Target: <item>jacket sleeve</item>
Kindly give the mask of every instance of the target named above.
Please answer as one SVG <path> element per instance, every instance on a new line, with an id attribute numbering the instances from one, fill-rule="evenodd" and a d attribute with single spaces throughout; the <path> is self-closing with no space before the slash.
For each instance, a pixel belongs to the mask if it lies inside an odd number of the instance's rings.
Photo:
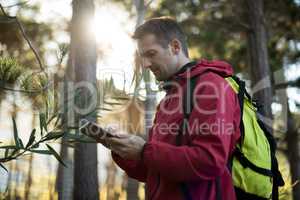
<path id="1" fill-rule="evenodd" d="M 194 95 L 197 94 L 194 107 L 189 119 L 190 139 L 190 146 L 177 146 L 153 140 L 145 145 L 143 157 L 147 167 L 157 171 L 166 178 L 173 181 L 186 181 L 211 180 L 221 175 L 226 167 L 230 151 L 232 150 L 234 141 L 239 133 L 239 121 L 240 113 L 237 96 L 227 83 L 223 78 L 211 73 L 201 76 L 201 83 L 207 82 L 207 84 L 197 84 Z"/>
<path id="2" fill-rule="evenodd" d="M 112 157 L 115 162 L 119 167 L 125 171 L 128 176 L 142 182 L 146 182 L 147 176 L 147 169 L 143 162 L 142 161 L 126 160 L 122 158 L 118 155 L 112 152 Z"/>

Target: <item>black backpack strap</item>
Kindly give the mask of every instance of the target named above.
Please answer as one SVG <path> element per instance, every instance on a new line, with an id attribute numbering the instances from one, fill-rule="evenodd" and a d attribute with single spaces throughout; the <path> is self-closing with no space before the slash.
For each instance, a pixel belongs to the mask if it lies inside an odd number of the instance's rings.
<path id="1" fill-rule="evenodd" d="M 187 79 L 186 88 L 186 92 L 183 96 L 183 114 L 184 118 L 177 135 L 176 138 L 176 145 L 179 146 L 181 145 L 182 140 L 182 136 L 187 133 L 187 129 L 189 117 L 191 112 L 192 112 L 194 104 L 193 100 L 193 96 L 194 90 L 196 86 L 196 83 L 198 76 L 195 76 L 190 79 Z"/>
<path id="2" fill-rule="evenodd" d="M 276 142 L 273 136 L 268 130 L 265 126 L 263 122 L 259 119 L 259 115 L 257 118 L 257 121 L 259 125 L 264 132 L 270 145 L 271 153 L 271 168 L 273 176 L 273 181 L 272 196 L 272 200 L 278 200 L 279 198 L 279 191 L 278 193 L 279 186 L 284 186 L 285 184 L 284 180 L 280 171 L 279 172 L 278 162 L 275 153 L 276 153 L 276 149 L 277 147 Z"/>
<path id="3" fill-rule="evenodd" d="M 193 102 L 193 93 L 196 86 L 197 76 L 195 76 L 187 80 L 186 87 L 185 91 L 187 92 L 183 95 L 183 117 L 184 115 L 183 121 L 178 132 L 176 136 L 176 145 L 179 146 L 181 145 L 183 135 L 187 133 L 187 129 L 189 116 L 192 110 L 194 105 Z M 186 184 L 187 183 L 181 182 L 180 184 L 180 188 L 184 196 L 185 200 L 193 200 L 191 195 Z"/>
<path id="4" fill-rule="evenodd" d="M 193 94 L 196 86 L 197 80 L 199 76 L 195 76 L 187 80 L 186 90 L 186 92 L 183 96 L 183 112 L 184 118 L 181 126 L 176 137 L 176 145 L 180 147 L 182 140 L 182 135 L 187 134 L 188 128 L 187 130 L 189 118 L 194 106 L 194 103 Z M 180 184 L 180 188 L 184 196 L 185 200 L 193 200 L 186 183 L 182 182 Z M 217 177 L 215 183 L 216 181 L 216 200 L 222 200 L 221 185 L 220 177 Z"/>
<path id="5" fill-rule="evenodd" d="M 245 136 L 245 130 L 243 120 L 243 116 L 244 100 L 244 96 L 247 95 L 247 97 L 251 100 L 250 96 L 247 92 L 245 86 L 245 82 L 241 80 L 236 76 L 231 76 L 238 85 L 239 86 L 238 97 L 240 108 L 240 115 L 241 113 L 240 120 L 240 135 L 241 133 L 240 142 L 240 148 L 242 148 L 242 144 Z"/>

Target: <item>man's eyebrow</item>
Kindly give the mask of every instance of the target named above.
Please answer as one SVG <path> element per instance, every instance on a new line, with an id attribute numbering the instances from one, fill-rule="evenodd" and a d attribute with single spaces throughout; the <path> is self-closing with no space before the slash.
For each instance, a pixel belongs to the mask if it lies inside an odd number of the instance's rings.
<path id="1" fill-rule="evenodd" d="M 143 57 L 149 55 L 151 53 L 156 53 L 156 50 L 152 49 L 150 49 L 146 51 L 139 54 Z"/>

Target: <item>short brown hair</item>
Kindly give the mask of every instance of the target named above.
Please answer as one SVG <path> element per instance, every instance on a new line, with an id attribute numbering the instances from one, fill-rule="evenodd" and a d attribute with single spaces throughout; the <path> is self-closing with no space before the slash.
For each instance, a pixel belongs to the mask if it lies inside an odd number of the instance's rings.
<path id="1" fill-rule="evenodd" d="M 148 20 L 144 23 L 142 25 L 138 26 L 134 33 L 133 38 L 134 39 L 140 39 L 147 34 L 151 34 L 155 35 L 156 39 L 160 42 L 162 46 L 166 48 L 171 41 L 175 38 L 179 40 L 182 46 L 183 51 L 186 56 L 188 57 L 188 50 L 187 46 L 186 37 L 184 33 L 179 25 L 173 18 L 164 16 L 165 17 L 152 18 Z"/>

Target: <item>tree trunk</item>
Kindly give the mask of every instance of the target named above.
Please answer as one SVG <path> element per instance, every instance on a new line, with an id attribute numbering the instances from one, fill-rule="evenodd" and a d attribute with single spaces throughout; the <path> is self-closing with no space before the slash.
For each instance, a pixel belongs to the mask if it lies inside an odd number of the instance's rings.
<path id="1" fill-rule="evenodd" d="M 29 197 L 32 183 L 32 179 L 33 173 L 32 174 L 33 166 L 33 153 L 31 153 L 29 159 L 29 166 L 27 178 L 25 186 L 25 189 L 24 200 L 29 200 Z M 32 123 L 31 125 L 32 129 L 34 129 L 36 121 L 35 115 L 33 115 L 32 119 Z"/>
<path id="2" fill-rule="evenodd" d="M 289 106 L 288 98 L 286 88 L 280 88 L 276 90 L 276 95 L 278 98 L 280 105 L 281 103 L 282 109 L 280 119 L 277 123 L 279 124 L 278 128 L 281 133 L 286 133 L 284 142 L 286 142 L 287 149 L 284 152 L 289 160 L 289 164 L 291 177 L 291 184 L 293 184 L 300 179 L 300 167 L 299 144 L 299 137 L 297 132 L 296 123 L 295 119 L 290 111 Z M 274 84 L 278 85 L 282 85 L 282 84 L 287 82 L 284 75 L 284 70 L 278 70 L 274 75 Z M 300 199 L 300 185 L 296 184 L 292 190 L 293 199 Z M 283 67 L 285 64 L 283 62 Z"/>
<path id="3" fill-rule="evenodd" d="M 248 43 L 248 47 L 250 59 L 251 68 L 252 88 L 254 93 L 254 97 L 262 103 L 264 104 L 261 114 L 265 117 L 265 122 L 268 122 L 268 125 L 271 126 L 272 114 L 271 110 L 272 96 L 272 87 L 270 79 L 270 71 L 268 59 L 267 40 L 267 36 L 263 10 L 263 0 L 255 0 L 257 1 L 250 0 L 246 0 L 247 9 L 250 29 L 247 33 Z"/>
<path id="4" fill-rule="evenodd" d="M 300 166 L 299 145 L 299 138 L 295 121 L 288 107 L 287 128 L 287 135 L 286 139 L 287 143 L 287 152 L 290 165 L 290 168 L 292 183 L 293 184 L 298 181 L 299 181 L 300 177 Z M 300 184 L 298 183 L 292 188 L 293 194 L 293 199 L 296 200 L 300 199 Z"/>
<path id="5" fill-rule="evenodd" d="M 58 166 L 56 179 L 55 188 L 58 194 L 58 200 L 71 200 L 73 195 L 74 177 L 73 178 L 74 169 L 72 155 L 73 151 L 67 146 L 67 139 L 64 137 L 62 137 L 60 151 L 60 155 L 68 167 L 64 167 L 63 165 L 59 163 Z M 62 124 L 62 128 L 66 133 L 68 130 L 68 126 L 74 126 L 74 114 L 73 110 L 68 108 L 71 108 L 71 101 L 67 99 L 71 96 L 70 92 L 69 84 L 74 81 L 74 69 L 71 64 L 72 62 L 69 57 L 62 84 L 57 84 L 56 86 L 59 90 L 61 95 L 61 99 L 56 100 L 62 102 L 60 106 L 63 108 L 62 119 L 61 126 Z"/>
<path id="6" fill-rule="evenodd" d="M 152 119 L 153 115 L 152 114 L 153 108 L 155 105 L 155 97 L 152 90 L 151 91 L 150 82 L 150 72 L 145 72 L 147 73 L 145 81 L 146 92 L 145 109 L 145 132 L 143 136 L 146 140 L 148 137 L 148 131 L 152 124 Z M 127 181 L 127 185 L 126 189 L 127 197 L 128 200 L 138 200 L 138 192 L 139 182 L 136 180 L 129 177 L 128 177 Z M 136 10 L 137 15 L 136 28 L 143 23 L 145 15 L 146 8 L 144 0 L 134 0 L 134 6 Z M 135 63 L 139 65 L 141 63 Z M 145 187 L 145 191 L 146 193 L 146 189 Z"/>
<path id="7" fill-rule="evenodd" d="M 107 162 L 106 169 L 107 176 L 106 181 L 106 185 L 107 189 L 106 196 L 106 200 L 111 200 L 115 199 L 116 194 L 114 188 L 115 190 L 116 183 L 116 179 L 117 169 L 113 161 L 111 159 L 108 164 Z"/>
<path id="8" fill-rule="evenodd" d="M 63 166 L 63 165 L 59 163 L 58 166 L 57 175 L 55 185 L 55 189 L 58 194 L 58 200 L 72 200 L 73 182 L 74 182 L 73 171 L 74 168 L 70 150 L 67 146 L 65 137 L 63 137 L 61 143 L 60 155 L 68 167 L 67 168 Z"/>
<path id="9" fill-rule="evenodd" d="M 9 164 L 9 168 L 7 182 L 7 199 L 10 200 L 12 199 L 12 187 L 11 189 L 12 183 L 12 179 L 15 161 L 13 159 Z"/>
<path id="10" fill-rule="evenodd" d="M 95 36 L 91 33 L 89 24 L 90 20 L 94 18 L 94 4 L 93 0 L 73 0 L 73 14 L 71 24 L 71 50 L 70 54 L 71 63 L 75 71 L 75 84 L 82 83 L 86 85 L 90 83 L 96 88 L 96 64 L 97 58 Z M 98 200 L 99 198 L 98 174 L 97 163 L 97 144 L 77 143 L 75 147 L 74 158 L 74 187 L 73 196 L 75 200 Z M 96 93 L 96 90 L 92 91 L 93 94 L 89 93 L 88 88 L 82 86 L 80 91 L 75 91 L 75 104 L 74 108 L 83 109 L 94 103 L 98 99 L 88 98 L 92 95 Z M 79 120 L 85 117 L 89 120 L 95 121 L 95 116 L 84 116 L 88 113 L 76 112 L 75 115 L 75 123 L 79 126 Z"/>
<path id="11" fill-rule="evenodd" d="M 25 186 L 25 189 L 24 200 L 29 200 L 29 198 L 32 182 L 32 172 L 33 166 L 32 168 L 33 162 L 33 153 L 31 153 L 29 159 L 29 166 L 27 178 Z"/>
<path id="12" fill-rule="evenodd" d="M 75 80 L 74 67 L 70 64 L 72 63 L 71 56 L 69 56 L 67 64 L 67 68 L 65 70 L 64 75 L 62 80 L 55 74 L 55 85 L 54 87 L 58 90 L 60 95 L 56 95 L 56 99 L 58 103 L 58 107 L 56 109 L 58 113 L 62 108 L 62 119 L 61 124 L 62 128 L 66 133 L 68 130 L 68 126 L 74 126 L 74 112 L 72 109 L 72 101 L 71 99 L 72 93 L 70 85 Z M 55 185 L 55 189 L 58 194 L 58 200 L 73 199 L 74 176 L 73 149 L 68 148 L 67 143 L 67 139 L 62 136 L 60 150 L 60 155 L 68 167 L 64 167 L 61 163 L 58 164 L 56 180 Z"/>

